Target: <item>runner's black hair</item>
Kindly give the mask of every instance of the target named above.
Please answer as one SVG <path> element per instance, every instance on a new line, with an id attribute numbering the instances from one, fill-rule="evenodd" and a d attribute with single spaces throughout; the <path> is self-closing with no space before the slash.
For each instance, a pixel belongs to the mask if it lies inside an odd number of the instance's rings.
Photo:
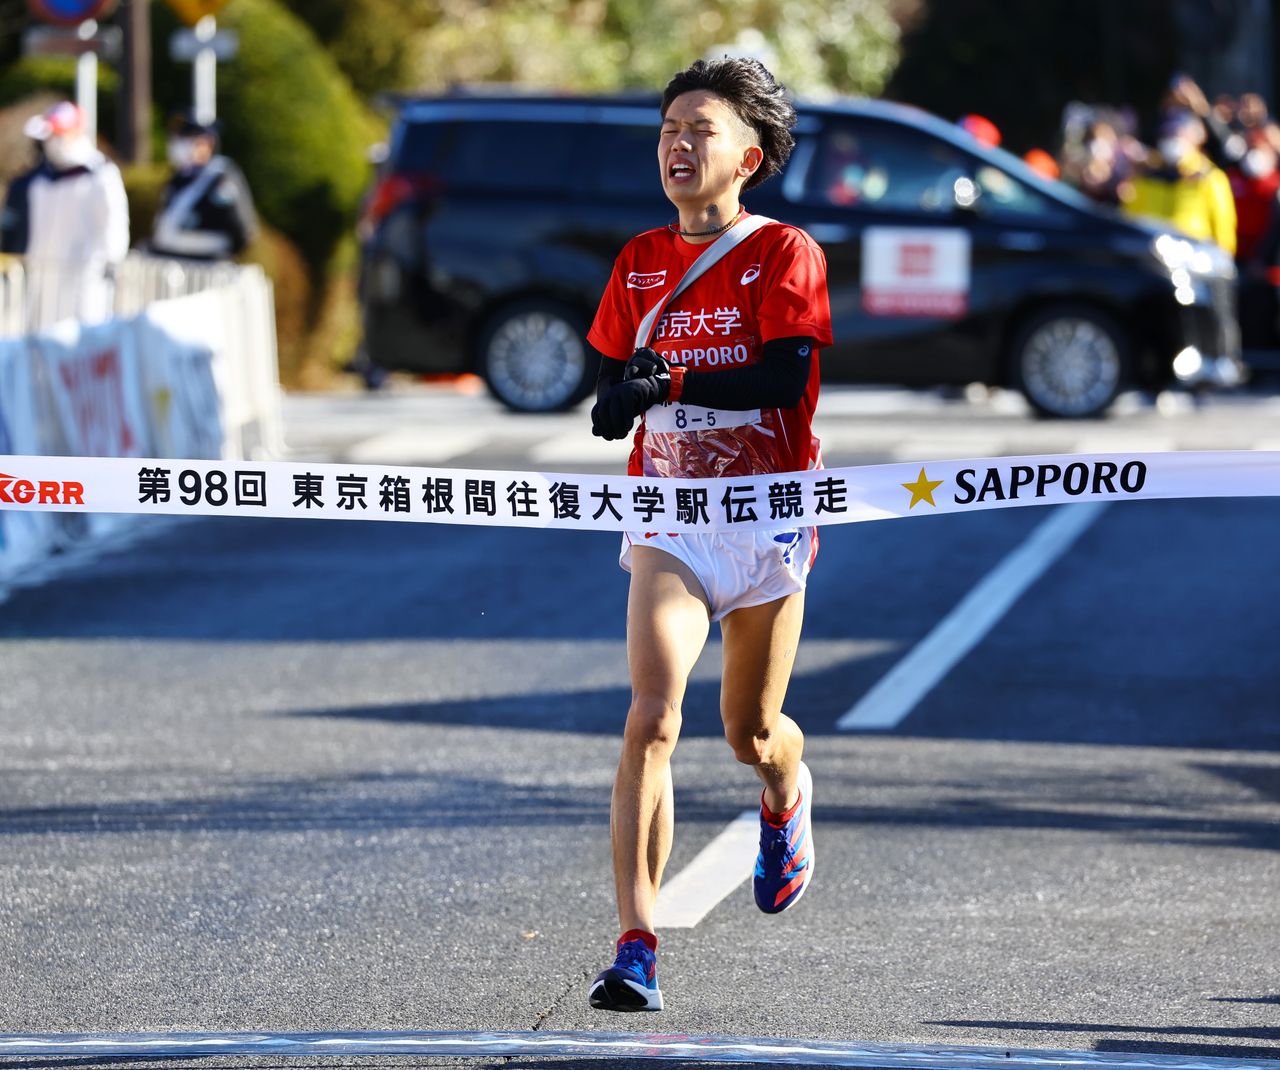
<path id="1" fill-rule="evenodd" d="M 791 131 L 796 122 L 796 112 L 784 88 L 758 59 L 725 57 L 718 60 L 699 60 L 673 77 L 664 90 L 660 111 L 664 119 L 671 104 L 678 96 L 693 91 L 704 90 L 724 100 L 743 123 L 753 131 L 763 152 L 762 164 L 745 183 L 744 189 L 752 189 L 780 171 L 788 159 L 795 143 Z"/>

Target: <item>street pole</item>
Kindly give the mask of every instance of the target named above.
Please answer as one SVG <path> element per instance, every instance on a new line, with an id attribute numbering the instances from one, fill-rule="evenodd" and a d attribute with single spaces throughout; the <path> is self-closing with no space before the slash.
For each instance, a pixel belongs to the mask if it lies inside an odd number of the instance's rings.
<path id="1" fill-rule="evenodd" d="M 126 0 L 121 14 L 124 42 L 121 141 L 122 156 L 131 163 L 143 164 L 151 161 L 151 121 L 152 109 L 150 0 Z"/>
<path id="2" fill-rule="evenodd" d="M 200 46 L 193 63 L 193 101 L 196 121 L 203 124 L 212 123 L 216 118 L 216 83 L 217 57 L 213 42 L 217 32 L 217 24 L 214 15 L 205 15 L 194 26 L 194 34 Z"/>
<path id="3" fill-rule="evenodd" d="M 91 141 L 96 141 L 97 125 L 98 56 L 91 47 L 81 52 L 77 58 L 76 71 L 76 102 L 84 117 L 85 132 Z M 89 42 L 93 40 L 99 25 L 95 20 L 89 19 L 80 23 L 76 28 L 77 35 L 81 41 Z"/>

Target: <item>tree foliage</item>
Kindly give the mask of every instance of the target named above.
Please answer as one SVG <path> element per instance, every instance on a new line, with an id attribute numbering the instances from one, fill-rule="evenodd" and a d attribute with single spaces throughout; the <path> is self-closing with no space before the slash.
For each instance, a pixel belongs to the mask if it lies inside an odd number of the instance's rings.
<path id="1" fill-rule="evenodd" d="M 339 68 L 308 28 L 277 0 L 234 0 L 219 15 L 220 23 L 239 32 L 240 53 L 219 69 L 218 106 L 225 151 L 243 167 L 262 217 L 297 243 L 310 264 L 320 269 L 343 236 L 352 230 L 360 196 L 370 176 L 365 151 L 381 132 Z M 158 59 L 155 89 L 157 104 L 167 113 L 191 104 L 190 65 L 173 63 Z M 158 5 L 154 8 L 156 37 L 164 41 L 173 19 Z"/>
<path id="2" fill-rule="evenodd" d="M 412 79 L 412 46 L 414 32 L 438 16 L 433 4 L 425 4 L 411 0 L 283 0 L 295 16 L 307 24 L 360 94 L 367 98 L 379 92 L 407 87 Z"/>
<path id="3" fill-rule="evenodd" d="M 501 82 L 568 90 L 607 90 L 638 87 L 659 88 L 676 72 L 701 55 L 726 51 L 759 55 L 796 93 L 878 93 L 886 83 L 898 60 L 900 17 L 916 8 L 914 0 L 496 0 L 440 0 L 438 16 L 416 33 L 414 73 L 418 88 L 440 89 L 456 83 Z"/>

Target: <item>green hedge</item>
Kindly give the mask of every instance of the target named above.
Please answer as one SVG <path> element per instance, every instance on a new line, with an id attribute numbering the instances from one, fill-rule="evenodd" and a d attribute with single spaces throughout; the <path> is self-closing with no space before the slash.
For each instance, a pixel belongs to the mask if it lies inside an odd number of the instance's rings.
<path id="1" fill-rule="evenodd" d="M 223 131 L 223 150 L 243 168 L 262 218 L 297 245 L 313 271 L 321 275 L 342 238 L 354 228 L 360 196 L 370 178 L 366 147 L 381 137 L 381 130 L 338 67 L 305 25 L 276 0 L 234 0 L 219 14 L 219 25 L 239 33 L 239 56 L 219 68 L 218 109 Z M 191 66 L 169 62 L 165 42 L 178 23 L 165 7 L 152 5 L 156 60 L 155 91 L 157 106 L 168 112 L 191 106 Z"/>

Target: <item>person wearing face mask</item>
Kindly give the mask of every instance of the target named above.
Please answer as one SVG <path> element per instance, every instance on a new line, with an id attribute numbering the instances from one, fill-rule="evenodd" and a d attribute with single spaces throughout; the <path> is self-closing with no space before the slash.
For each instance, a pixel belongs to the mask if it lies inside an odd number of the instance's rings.
<path id="1" fill-rule="evenodd" d="M 1235 198 L 1238 218 L 1238 245 L 1236 257 L 1239 271 L 1237 306 L 1243 347 L 1247 349 L 1274 349 L 1280 346 L 1280 335 L 1277 331 L 1278 304 L 1275 284 L 1276 266 L 1276 228 L 1280 213 L 1280 161 L 1264 128 L 1250 131 L 1248 152 L 1227 172 Z"/>
<path id="2" fill-rule="evenodd" d="M 1237 212 L 1237 261 L 1243 265 L 1254 258 L 1259 244 L 1268 230 L 1276 210 L 1277 192 L 1280 187 L 1280 171 L 1277 167 L 1277 153 L 1260 130 L 1250 135 L 1248 152 L 1227 170 Z"/>
<path id="3" fill-rule="evenodd" d="M 28 190 L 28 237 L 25 251 L 28 282 L 29 317 L 33 328 L 70 317 L 90 324 L 108 319 L 113 311 L 113 272 L 129 250 L 129 225 L 127 196 L 119 169 L 99 151 L 88 136 L 82 111 L 71 102 L 61 102 L 27 122 L 23 133 L 42 144 L 46 166 L 32 177 Z"/>
<path id="4" fill-rule="evenodd" d="M 156 255 L 205 261 L 226 260 L 238 255 L 256 236 L 257 222 L 251 194 L 242 172 L 232 160 L 217 153 L 218 141 L 215 125 L 198 122 L 191 115 L 179 115 L 171 122 L 167 154 L 174 172 L 163 189 L 149 250 Z"/>
<path id="5" fill-rule="evenodd" d="M 1192 113 L 1179 111 L 1168 114 L 1161 123 L 1156 155 L 1133 179 L 1124 208 L 1131 213 L 1163 220 L 1192 238 L 1214 242 L 1233 255 L 1236 248 L 1236 211 L 1230 183 L 1225 173 L 1213 164 L 1201 150 L 1205 138 L 1203 125 Z"/>

